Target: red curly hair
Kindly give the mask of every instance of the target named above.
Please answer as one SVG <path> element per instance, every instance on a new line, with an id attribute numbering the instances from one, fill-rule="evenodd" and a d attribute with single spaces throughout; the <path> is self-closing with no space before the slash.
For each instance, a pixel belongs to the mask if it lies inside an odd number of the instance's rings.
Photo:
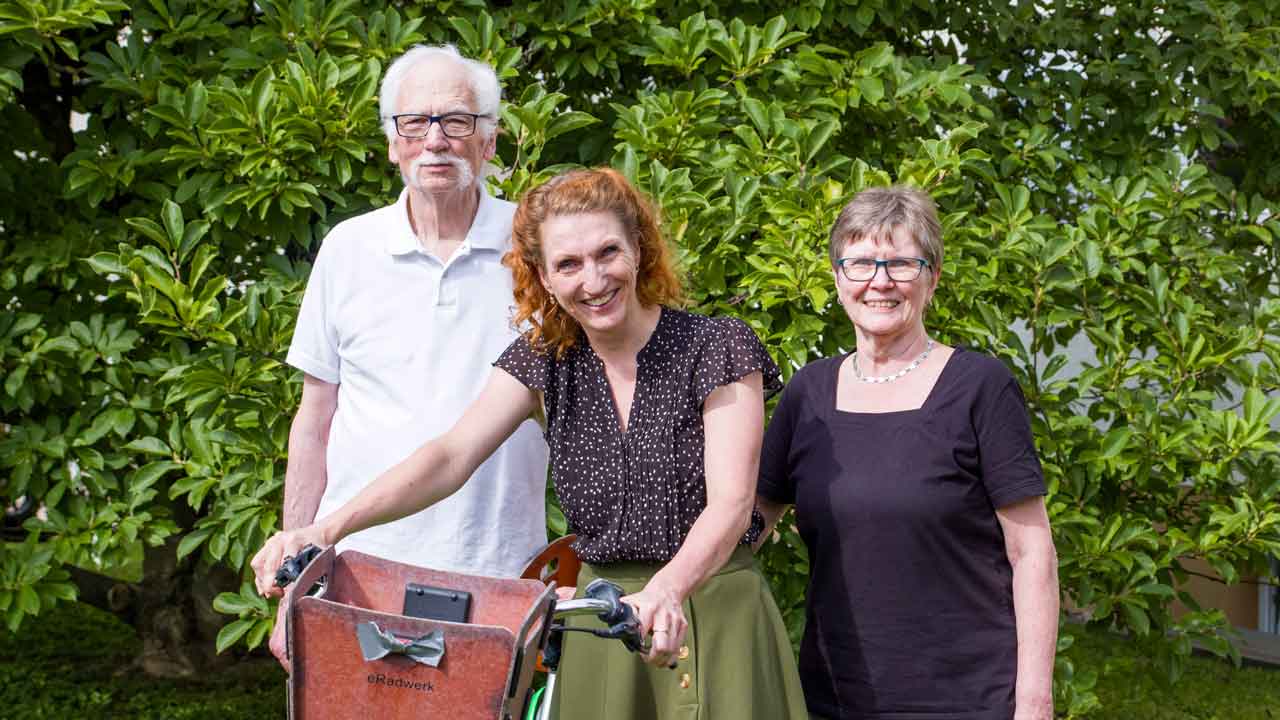
<path id="1" fill-rule="evenodd" d="M 638 251 L 640 259 L 636 284 L 637 296 L 642 305 L 679 305 L 685 300 L 682 285 L 671 251 L 661 234 L 658 214 L 652 202 L 615 169 L 605 167 L 569 171 L 524 194 L 514 216 L 511 250 L 503 257 L 503 263 L 512 271 L 516 306 L 514 321 L 517 327 L 529 322 L 531 345 L 542 351 L 554 350 L 559 359 L 578 341 L 580 326 L 555 300 L 542 284 L 539 271 L 544 265 L 541 232 L 542 225 L 549 217 L 599 212 L 612 212 L 618 217 Z"/>

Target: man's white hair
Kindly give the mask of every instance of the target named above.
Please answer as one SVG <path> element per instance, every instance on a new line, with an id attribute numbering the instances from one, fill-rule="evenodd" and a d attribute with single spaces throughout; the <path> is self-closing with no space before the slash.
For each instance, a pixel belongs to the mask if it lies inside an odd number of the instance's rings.
<path id="1" fill-rule="evenodd" d="M 389 142 L 393 141 L 397 134 L 392 116 L 398 112 L 397 104 L 403 81 L 414 67 L 428 59 L 442 57 L 452 59 L 462 67 L 467 76 L 467 83 L 471 91 L 476 105 L 474 113 L 493 116 L 491 120 L 479 119 L 478 126 L 486 136 L 491 136 L 496 130 L 499 107 L 501 100 L 501 86 L 495 70 L 486 63 L 462 56 L 452 43 L 433 46 L 415 45 L 394 61 L 385 74 L 380 87 L 380 112 L 385 134 Z"/>

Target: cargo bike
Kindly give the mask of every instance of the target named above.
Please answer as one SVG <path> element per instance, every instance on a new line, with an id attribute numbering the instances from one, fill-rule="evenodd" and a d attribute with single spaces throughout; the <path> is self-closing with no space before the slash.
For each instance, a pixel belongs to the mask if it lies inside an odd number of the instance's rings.
<path id="1" fill-rule="evenodd" d="M 276 575 L 276 585 L 287 586 L 286 638 L 292 669 L 288 683 L 288 711 L 290 720 L 398 720 L 410 718 L 446 718 L 450 720 L 547 720 L 552 700 L 563 635 L 568 631 L 583 631 L 622 642 L 632 651 L 644 650 L 633 608 L 621 601 L 622 589 L 602 579 L 590 583 L 579 600 L 556 601 L 556 583 L 573 584 L 578 566 L 569 537 L 547 546 L 520 579 L 504 579 L 431 570 L 355 552 L 309 547 L 287 560 Z M 583 614 L 594 614 L 602 623 L 596 628 L 565 628 L 564 618 Z M 545 687 L 534 689 L 536 668 L 547 671 Z"/>

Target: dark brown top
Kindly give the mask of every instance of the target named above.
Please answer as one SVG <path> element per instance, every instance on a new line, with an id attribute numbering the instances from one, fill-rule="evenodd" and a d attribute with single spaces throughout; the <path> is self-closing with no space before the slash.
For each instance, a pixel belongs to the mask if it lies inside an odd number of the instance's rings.
<path id="1" fill-rule="evenodd" d="M 703 403 L 713 389 L 736 381 L 755 371 L 762 371 L 766 396 L 780 390 L 779 370 L 749 326 L 737 319 L 708 317 L 663 307 L 657 328 L 637 356 L 636 386 L 627 429 L 623 433 L 603 363 L 583 336 L 559 361 L 550 353 L 534 350 L 526 336 L 517 339 L 494 364 L 530 388 L 543 391 L 552 480 L 571 531 L 580 536 L 574 548 L 584 561 L 595 564 L 628 561 L 666 562 L 674 556 L 706 504 Z M 758 512 L 753 512 L 752 524 L 741 543 L 756 540 L 764 522 Z"/>
<path id="2" fill-rule="evenodd" d="M 1013 607 L 1012 574 L 996 509 L 1047 493 L 1023 395 L 1011 372 L 997 359 L 957 347 L 921 408 L 885 413 L 845 412 L 835 408 L 841 356 L 812 362 L 794 375 L 771 417 L 762 452 L 758 493 L 776 502 L 795 505 L 798 530 L 809 551 L 810 576 L 806 601 L 806 624 L 799 657 L 800 674 L 810 712 L 835 720 L 1008 720 L 1013 715 L 1018 641 Z"/>

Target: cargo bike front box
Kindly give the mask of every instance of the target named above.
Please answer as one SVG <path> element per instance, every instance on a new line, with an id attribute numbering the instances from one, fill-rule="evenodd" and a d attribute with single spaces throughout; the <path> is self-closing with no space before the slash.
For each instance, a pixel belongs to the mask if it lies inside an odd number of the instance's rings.
<path id="1" fill-rule="evenodd" d="M 290 610 L 286 618 L 287 644 L 293 670 L 289 679 L 289 715 L 292 720 L 399 720 L 403 718 L 447 718 L 451 720 L 519 720 L 529 696 L 536 658 L 545 645 L 554 603 L 554 589 L 535 580 L 491 578 L 430 570 L 350 551 L 337 554 L 331 546 L 314 559 L 287 592 Z M 469 622 L 463 623 L 403 616 L 406 587 L 412 584 L 444 588 L 470 594 Z"/>

